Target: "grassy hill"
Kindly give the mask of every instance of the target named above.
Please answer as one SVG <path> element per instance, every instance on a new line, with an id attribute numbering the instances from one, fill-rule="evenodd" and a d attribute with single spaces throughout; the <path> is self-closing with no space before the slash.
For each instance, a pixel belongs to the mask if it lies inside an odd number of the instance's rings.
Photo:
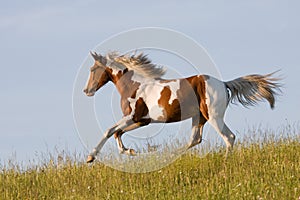
<path id="1" fill-rule="evenodd" d="M 300 143 L 299 136 L 293 139 L 286 139 L 274 142 L 266 142 L 262 144 L 238 144 L 228 159 L 224 161 L 224 154 L 223 150 L 209 154 L 201 158 L 191 151 L 183 155 L 172 164 L 160 170 L 147 173 L 128 173 L 117 171 L 99 163 L 88 165 L 83 162 L 65 160 L 63 164 L 59 166 L 50 161 L 42 166 L 36 167 L 22 171 L 18 166 L 8 167 L 2 167 L 0 177 L 0 199 L 300 199 Z"/>

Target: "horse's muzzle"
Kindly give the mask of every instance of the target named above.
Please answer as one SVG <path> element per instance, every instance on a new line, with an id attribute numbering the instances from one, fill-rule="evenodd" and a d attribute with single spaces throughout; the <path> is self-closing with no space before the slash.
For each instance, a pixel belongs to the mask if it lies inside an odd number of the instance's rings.
<path id="1" fill-rule="evenodd" d="M 95 92 L 92 90 L 84 89 L 83 92 L 88 96 L 94 96 Z"/>

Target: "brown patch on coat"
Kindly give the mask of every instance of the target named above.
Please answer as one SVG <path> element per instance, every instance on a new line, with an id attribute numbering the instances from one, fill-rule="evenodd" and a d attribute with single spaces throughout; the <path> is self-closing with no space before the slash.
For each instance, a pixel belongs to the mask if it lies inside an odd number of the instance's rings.
<path id="1" fill-rule="evenodd" d="M 132 118 L 134 122 L 139 122 L 143 120 L 141 119 L 149 113 L 149 112 L 148 108 L 142 97 L 140 97 L 136 102 L 135 107 L 134 114 Z"/>
<path id="2" fill-rule="evenodd" d="M 172 103 L 170 105 L 169 102 L 171 95 L 171 91 L 169 86 L 165 86 L 161 92 L 161 96 L 159 100 L 158 101 L 159 106 L 162 107 L 163 107 L 163 112 L 164 116 L 159 117 L 158 120 L 160 121 L 169 122 L 173 122 L 180 121 L 181 119 L 181 113 L 180 104 L 178 99 L 174 99 Z"/>
<path id="3" fill-rule="evenodd" d="M 208 110 L 208 108 L 206 102 L 206 85 L 205 80 L 209 79 L 209 76 L 205 75 L 202 75 L 198 76 L 194 76 L 187 78 L 191 86 L 195 92 L 197 98 L 199 103 L 199 108 L 201 113 L 203 117 L 207 120 L 209 119 Z"/>

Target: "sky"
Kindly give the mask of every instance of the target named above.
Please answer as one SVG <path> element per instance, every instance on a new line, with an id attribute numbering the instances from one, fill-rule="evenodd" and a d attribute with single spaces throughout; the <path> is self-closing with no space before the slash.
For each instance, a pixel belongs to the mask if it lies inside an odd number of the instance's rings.
<path id="1" fill-rule="evenodd" d="M 249 109 L 233 105 L 228 108 L 225 121 L 238 136 L 243 134 L 248 127 L 259 126 L 276 128 L 290 124 L 295 124 L 299 123 L 300 92 L 299 88 L 300 44 L 299 1 L 233 1 L 229 2 L 221 1 L 217 2 L 207 1 L 149 1 L 141 3 L 140 1 L 100 1 L 86 0 L 64 1 L 2 1 L 0 9 L 0 56 L 1 60 L 0 89 L 0 164 L 10 159 L 25 162 L 36 157 L 41 152 L 50 151 L 54 149 L 83 152 L 86 150 L 78 135 L 73 118 L 72 103 L 73 85 L 78 71 L 91 50 L 95 49 L 99 43 L 116 34 L 133 29 L 145 27 L 159 27 L 180 32 L 190 37 L 205 48 L 217 67 L 223 80 L 229 80 L 252 73 L 265 74 L 281 69 L 279 73 L 284 79 L 283 95 L 278 98 L 275 109 L 271 110 L 265 102 Z M 157 53 L 154 57 L 156 63 L 165 62 Z M 99 90 L 96 104 L 104 98 Z M 171 57 L 168 64 L 178 65 Z M 113 85 L 108 85 L 104 90 L 112 89 Z M 103 115 L 101 108 L 97 115 Z"/>

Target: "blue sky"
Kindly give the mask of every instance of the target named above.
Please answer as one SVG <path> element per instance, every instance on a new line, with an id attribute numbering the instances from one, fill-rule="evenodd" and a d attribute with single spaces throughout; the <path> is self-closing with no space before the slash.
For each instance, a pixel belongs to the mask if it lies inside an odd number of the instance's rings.
<path id="1" fill-rule="evenodd" d="M 265 74 L 280 69 L 284 79 L 283 93 L 273 111 L 264 103 L 250 109 L 246 109 L 240 106 L 230 106 L 227 112 L 226 121 L 233 131 L 243 134 L 244 129 L 261 124 L 275 129 L 288 123 L 299 123 L 300 91 L 298 87 L 300 70 L 300 42 L 299 38 L 300 32 L 299 13 L 300 5 L 299 1 L 233 1 L 229 2 L 221 1 L 217 3 L 204 1 L 154 1 L 148 2 L 132 1 L 128 2 L 79 0 L 75 1 L 6 1 L 1 3 L 0 14 L 0 52 L 1 62 L 0 85 L 0 162 L 13 157 L 20 161 L 34 158 L 35 153 L 56 148 L 83 151 L 83 147 L 76 132 L 72 111 L 72 96 L 73 84 L 78 70 L 90 50 L 94 49 L 96 45 L 114 34 L 134 28 L 145 27 L 159 27 L 171 29 L 184 33 L 194 39 L 206 49 L 216 64 L 224 80 L 228 80 L 244 75 L 255 73 Z"/>

